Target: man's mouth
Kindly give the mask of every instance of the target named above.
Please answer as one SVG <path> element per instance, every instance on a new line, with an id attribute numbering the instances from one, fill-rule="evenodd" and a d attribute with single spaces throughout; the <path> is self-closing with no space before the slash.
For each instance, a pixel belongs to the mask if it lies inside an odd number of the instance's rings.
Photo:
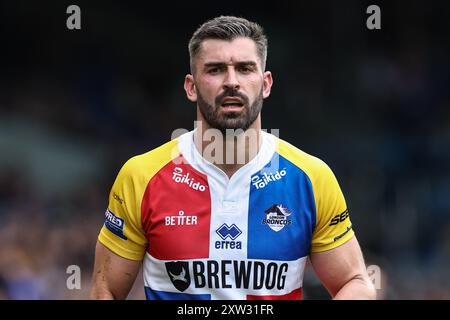
<path id="1" fill-rule="evenodd" d="M 241 99 L 237 98 L 233 98 L 229 97 L 231 98 L 225 98 L 222 100 L 221 107 L 230 111 L 239 110 L 244 106 L 244 104 Z"/>

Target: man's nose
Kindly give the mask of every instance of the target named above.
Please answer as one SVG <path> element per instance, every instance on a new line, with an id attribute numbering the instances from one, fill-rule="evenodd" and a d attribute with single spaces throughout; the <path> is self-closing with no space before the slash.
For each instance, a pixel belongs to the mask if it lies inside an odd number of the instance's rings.
<path id="1" fill-rule="evenodd" d="M 237 78 L 235 70 L 233 68 L 229 68 L 226 74 L 226 77 L 223 84 L 224 89 L 232 89 L 236 90 L 239 89 L 239 82 Z"/>

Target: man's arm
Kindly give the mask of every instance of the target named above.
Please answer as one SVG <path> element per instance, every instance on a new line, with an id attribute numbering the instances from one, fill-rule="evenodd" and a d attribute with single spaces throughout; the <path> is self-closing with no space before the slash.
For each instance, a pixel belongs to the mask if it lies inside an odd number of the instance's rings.
<path id="1" fill-rule="evenodd" d="M 334 299 L 340 299 L 344 300 L 355 299 L 376 299 L 376 291 L 373 284 L 368 276 L 362 253 L 356 237 L 354 235 L 351 240 L 336 248 L 323 252 L 315 253 L 311 253 L 310 257 L 311 263 L 318 277 Z"/>
<path id="2" fill-rule="evenodd" d="M 126 259 L 114 253 L 97 240 L 96 248 L 94 269 L 93 273 L 92 290 L 90 296 L 91 299 L 125 299 L 130 291 L 138 273 L 141 265 L 141 261 L 135 261 Z"/>

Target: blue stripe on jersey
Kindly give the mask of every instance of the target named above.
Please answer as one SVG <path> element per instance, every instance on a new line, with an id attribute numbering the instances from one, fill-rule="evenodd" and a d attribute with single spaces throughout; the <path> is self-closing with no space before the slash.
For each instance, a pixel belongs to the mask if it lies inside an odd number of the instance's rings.
<path id="1" fill-rule="evenodd" d="M 148 287 L 145 287 L 145 291 L 146 297 L 149 300 L 211 300 L 211 295 L 209 294 L 191 294 L 179 293 L 160 291 L 154 290 Z"/>
<path id="2" fill-rule="evenodd" d="M 273 159 L 259 172 L 252 176 L 250 183 L 248 234 L 248 259 L 261 259 L 291 261 L 308 255 L 310 250 L 312 234 L 316 221 L 316 207 L 311 182 L 306 174 L 299 168 L 276 152 Z"/>

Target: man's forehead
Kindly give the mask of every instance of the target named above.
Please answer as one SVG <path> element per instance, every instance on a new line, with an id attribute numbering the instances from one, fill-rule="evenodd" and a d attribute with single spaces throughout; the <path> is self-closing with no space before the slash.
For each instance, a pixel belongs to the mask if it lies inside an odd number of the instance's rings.
<path id="1" fill-rule="evenodd" d="M 207 63 L 212 61 L 217 62 L 234 63 L 242 61 L 259 61 L 259 58 L 256 45 L 252 39 L 241 37 L 242 38 L 237 38 L 230 41 L 217 39 L 208 39 L 203 41 L 201 45 L 198 57 L 202 63 Z"/>

